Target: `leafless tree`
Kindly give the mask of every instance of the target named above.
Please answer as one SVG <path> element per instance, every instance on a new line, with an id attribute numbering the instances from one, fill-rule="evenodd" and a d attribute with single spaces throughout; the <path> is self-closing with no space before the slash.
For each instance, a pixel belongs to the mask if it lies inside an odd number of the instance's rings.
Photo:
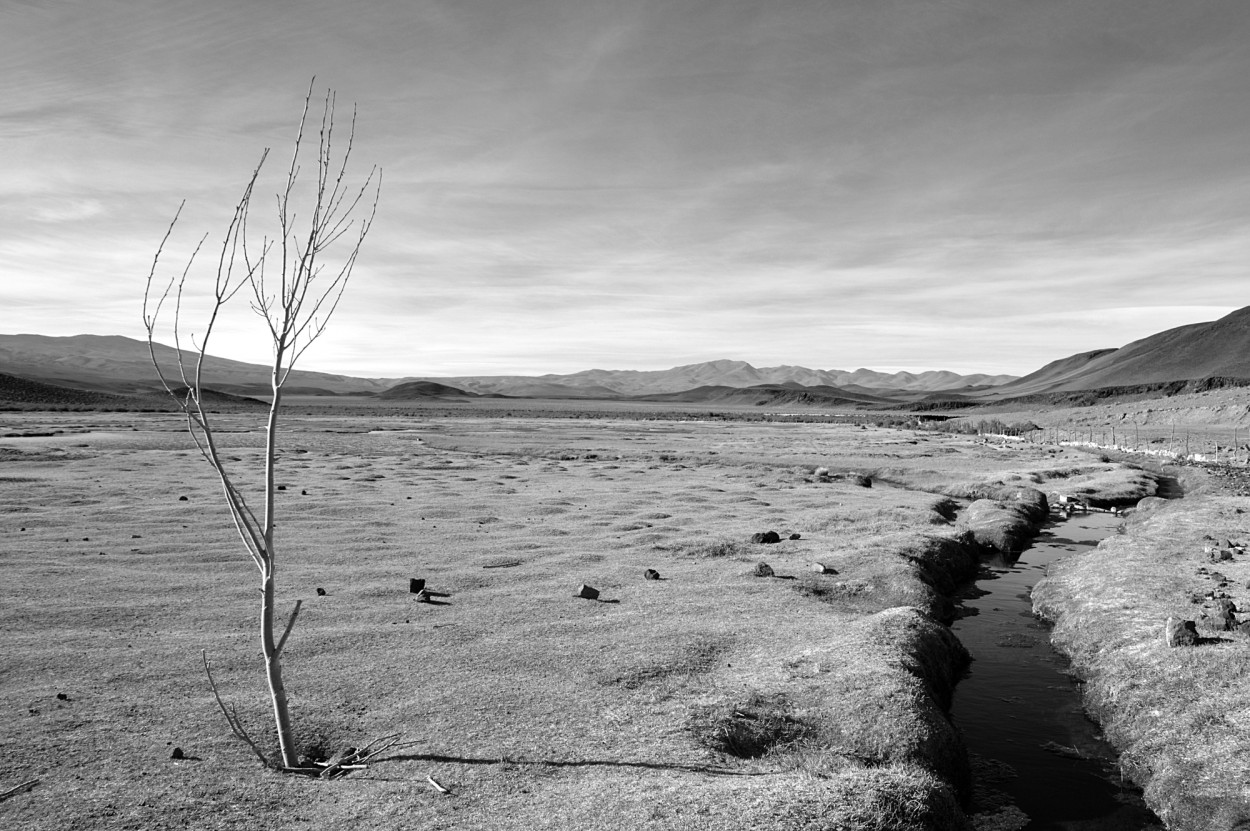
<path id="1" fill-rule="evenodd" d="M 275 534 L 275 464 L 284 386 L 297 361 L 322 334 L 343 293 L 376 213 L 381 182 L 381 171 L 374 166 L 359 186 L 347 184 L 347 170 L 355 135 L 355 110 L 343 146 L 335 129 L 335 93 L 328 91 L 316 102 L 310 84 L 285 180 L 276 194 L 276 231 L 257 242 L 249 240 L 248 226 L 254 192 L 269 151 L 266 147 L 236 204 L 217 253 L 208 315 L 199 332 L 188 332 L 185 317 L 191 274 L 209 235 L 202 236 L 183 267 L 164 282 L 157 279 L 158 266 L 183 209 L 180 205 L 156 252 L 145 289 L 143 315 L 152 362 L 164 388 L 178 403 L 198 450 L 219 477 L 225 501 L 239 535 L 259 574 L 261 586 L 260 639 L 281 757 L 271 760 L 248 734 L 233 709 L 227 709 L 208 673 L 217 701 L 232 729 L 269 766 L 297 770 L 299 764 L 282 673 L 282 654 L 301 607 L 298 599 L 280 633 L 275 628 L 275 576 L 278 562 Z M 212 336 L 224 309 L 241 293 L 267 328 L 273 349 L 270 379 L 271 388 L 263 462 L 263 505 L 258 513 L 239 486 L 218 444 L 206 400 L 205 372 Z M 162 366 L 156 355 L 158 324 L 171 330 L 177 357 L 176 366 Z M 314 181 L 303 182 L 304 166 L 312 161 Z M 321 110 L 318 122 L 313 103 Z"/>

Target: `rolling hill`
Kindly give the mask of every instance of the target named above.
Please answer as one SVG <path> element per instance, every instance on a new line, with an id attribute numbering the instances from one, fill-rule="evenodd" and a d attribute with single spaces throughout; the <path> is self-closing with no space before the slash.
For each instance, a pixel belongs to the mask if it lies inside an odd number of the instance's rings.
<path id="1" fill-rule="evenodd" d="M 758 368 L 744 361 L 719 360 L 652 371 L 594 369 L 563 375 L 366 378 L 305 371 L 293 372 L 287 390 L 289 394 L 378 396 L 386 400 L 480 396 L 569 399 L 634 399 L 663 401 L 852 406 L 971 404 L 1042 395 L 1056 395 L 1093 390 L 1147 388 L 1162 390 L 1169 384 L 1215 379 L 1219 384 L 1250 382 L 1250 310 L 1248 306 L 1213 322 L 1190 324 L 1155 334 L 1123 346 L 1080 353 L 1051 362 L 1023 377 L 958 374 L 940 371 L 883 373 L 870 370 L 822 370 L 788 365 Z M 60 338 L 35 335 L 0 335 L 0 373 L 59 388 L 115 395 L 145 395 L 159 390 L 145 342 L 122 337 L 87 335 Z M 206 363 L 205 384 L 220 392 L 247 396 L 268 394 L 268 367 L 212 357 Z M 176 372 L 177 351 L 165 345 L 156 349 L 163 366 Z"/>
<path id="2" fill-rule="evenodd" d="M 986 392 L 992 398 L 1014 397 L 1034 394 L 1091 390 L 1112 387 L 1130 387 L 1212 378 L 1250 379 L 1250 307 L 1245 307 L 1213 322 L 1190 324 L 1165 331 L 1130 343 L 1117 349 L 1107 349 L 1081 353 L 1049 363 L 1034 372 Z"/>

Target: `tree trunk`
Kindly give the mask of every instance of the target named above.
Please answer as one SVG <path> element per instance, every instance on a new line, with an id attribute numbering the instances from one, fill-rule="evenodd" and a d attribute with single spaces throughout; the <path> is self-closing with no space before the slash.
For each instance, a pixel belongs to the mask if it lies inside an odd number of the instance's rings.
<path id="1" fill-rule="evenodd" d="M 262 646 L 283 767 L 298 767 L 298 761 L 286 694 L 281 671 L 281 655 L 274 635 L 274 616 L 276 564 L 274 540 L 274 514 L 276 489 L 275 472 L 278 415 L 282 396 L 280 373 L 284 349 L 278 346 L 273 372 L 273 393 L 267 425 L 265 461 L 265 512 L 264 516 L 265 570 L 263 575 L 261 629 Z"/>
<path id="2" fill-rule="evenodd" d="M 261 622 L 262 647 L 266 666 L 266 676 L 270 691 L 283 767 L 298 767 L 298 762 L 293 731 L 291 727 L 287 698 L 281 671 L 281 656 L 274 637 L 274 579 L 272 572 L 264 579 Z"/>

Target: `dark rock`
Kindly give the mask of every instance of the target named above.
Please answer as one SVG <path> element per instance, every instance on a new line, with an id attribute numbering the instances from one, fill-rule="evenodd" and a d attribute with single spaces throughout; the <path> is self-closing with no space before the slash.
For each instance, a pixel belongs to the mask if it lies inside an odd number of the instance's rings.
<path id="1" fill-rule="evenodd" d="M 308 495 L 308 493 L 306 489 L 302 490 L 301 491 L 301 495 Z"/>
<path id="2" fill-rule="evenodd" d="M 850 478 L 851 482 L 859 486 L 871 489 L 873 480 L 870 476 L 862 474 L 853 474 Z"/>
<path id="3" fill-rule="evenodd" d="M 188 501 L 188 497 L 184 495 L 179 497 L 178 501 Z"/>
<path id="4" fill-rule="evenodd" d="M 752 535 L 751 542 L 757 544 L 775 544 L 781 541 L 779 534 L 774 531 L 768 531 L 766 532 L 758 532 Z"/>
<path id="5" fill-rule="evenodd" d="M 316 590 L 317 595 L 320 596 L 324 596 L 326 595 L 326 591 L 324 588 L 318 587 Z"/>
<path id="6" fill-rule="evenodd" d="M 647 580 L 660 580 L 660 574 L 654 569 L 647 569 L 644 573 L 644 578 Z"/>
<path id="7" fill-rule="evenodd" d="M 186 758 L 183 750 L 179 747 L 174 747 L 171 753 L 170 758 L 174 760 L 181 760 Z"/>
<path id="8" fill-rule="evenodd" d="M 761 577 L 771 577 L 776 576 L 771 566 L 764 562 L 760 562 L 755 565 L 753 572 L 754 576 Z"/>
<path id="9" fill-rule="evenodd" d="M 1233 559 L 1233 552 L 1230 548 L 1216 547 L 1207 547 L 1205 551 L 1210 562 L 1215 563 L 1229 561 Z"/>
<path id="10" fill-rule="evenodd" d="M 277 485 L 275 490 L 281 491 L 285 491 L 287 490 L 287 486 L 285 485 Z"/>
<path id="11" fill-rule="evenodd" d="M 62 692 L 56 694 L 56 699 L 63 701 L 69 701 L 70 699 L 68 695 Z"/>
<path id="12" fill-rule="evenodd" d="M 425 579 L 417 578 L 410 578 L 409 587 L 410 593 L 416 594 L 420 593 L 424 590 L 426 583 Z"/>
<path id="13" fill-rule="evenodd" d="M 793 540 L 797 540 L 801 539 L 801 534 L 797 533 L 793 533 L 789 535 L 789 539 L 793 541 Z"/>
<path id="14" fill-rule="evenodd" d="M 1210 627 L 1218 631 L 1230 631 L 1236 627 L 1236 608 L 1232 600 L 1218 599 L 1215 603 L 1215 609 L 1207 614 L 1208 621 Z"/>
<path id="15" fill-rule="evenodd" d="M 585 584 L 579 585 L 579 588 L 574 597 L 593 600 L 598 599 L 599 595 L 599 591 Z"/>
<path id="16" fill-rule="evenodd" d="M 1191 620 L 1184 620 L 1168 617 L 1165 627 L 1165 642 L 1169 647 L 1192 646 L 1198 643 L 1198 635 L 1195 622 Z"/>

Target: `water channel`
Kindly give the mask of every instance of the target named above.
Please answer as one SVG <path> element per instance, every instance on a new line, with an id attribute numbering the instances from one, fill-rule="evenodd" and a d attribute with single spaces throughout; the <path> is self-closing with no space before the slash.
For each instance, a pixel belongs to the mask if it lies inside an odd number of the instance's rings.
<path id="1" fill-rule="evenodd" d="M 1031 831 L 1124 831 L 1163 827 L 1142 802 L 1139 791 L 1120 780 L 1114 750 L 1100 738 L 1098 726 L 1084 716 L 1078 684 L 1066 673 L 1067 661 L 1049 643 L 1049 625 L 1033 616 L 1030 592 L 1054 560 L 1094 547 L 1100 540 L 1116 533 L 1121 520 L 1108 513 L 1090 513 L 1049 524 L 1017 561 L 986 562 L 975 587 L 965 594 L 964 606 L 970 613 L 951 626 L 974 658 L 966 678 L 957 685 L 952 713 L 972 757 L 976 789 L 974 812 L 1004 811 L 1020 820 L 998 827 Z"/>

